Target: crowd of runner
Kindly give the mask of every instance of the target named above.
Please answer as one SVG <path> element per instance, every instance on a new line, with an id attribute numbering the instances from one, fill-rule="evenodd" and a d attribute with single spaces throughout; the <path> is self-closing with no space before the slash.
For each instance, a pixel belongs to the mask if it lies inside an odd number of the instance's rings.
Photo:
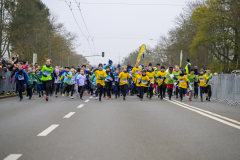
<path id="1" fill-rule="evenodd" d="M 182 70 L 178 65 L 165 67 L 158 64 L 154 68 L 151 63 L 147 66 L 139 65 L 138 61 L 133 68 L 130 61 L 126 66 L 121 67 L 119 63 L 116 68 L 113 67 L 113 63 L 110 59 L 107 65 L 100 64 L 97 66 L 90 67 L 87 70 L 85 64 L 80 67 L 73 67 L 65 66 L 65 68 L 61 68 L 57 65 L 54 69 L 51 65 L 51 60 L 47 58 L 46 63 L 43 67 L 18 63 L 14 64 L 14 74 L 16 81 L 20 99 L 21 102 L 24 99 L 22 94 L 26 89 L 27 93 L 26 98 L 31 99 L 33 95 L 33 89 L 37 88 L 38 97 L 45 97 L 46 101 L 48 101 L 50 96 L 54 96 L 57 98 L 59 94 L 64 97 L 71 97 L 72 100 L 75 92 L 77 98 L 82 100 L 84 95 L 89 94 L 101 102 L 103 97 L 107 99 L 114 98 L 116 99 L 122 97 L 125 101 L 127 95 L 132 96 L 137 96 L 142 101 L 145 96 L 150 100 L 154 97 L 158 97 L 162 100 L 167 97 L 170 101 L 173 96 L 182 101 L 186 94 L 191 102 L 193 99 L 198 99 L 198 93 L 200 89 L 201 102 L 203 102 L 203 94 L 206 94 L 206 100 L 210 101 L 211 96 L 212 74 L 210 69 L 205 70 L 201 68 L 199 72 L 197 67 L 191 68 L 191 64 L 189 59 L 187 59 L 187 66 Z"/>

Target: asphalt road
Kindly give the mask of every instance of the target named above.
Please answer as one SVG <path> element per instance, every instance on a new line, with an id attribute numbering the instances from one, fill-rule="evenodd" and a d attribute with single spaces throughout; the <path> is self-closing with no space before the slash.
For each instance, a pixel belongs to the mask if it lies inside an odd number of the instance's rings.
<path id="1" fill-rule="evenodd" d="M 11 98 L 0 100 L 0 159 L 11 160 L 120 160 L 240 160 L 240 108 L 236 106 L 231 106 L 214 102 L 200 102 L 200 100 L 187 101 L 187 96 L 184 101 L 180 102 L 174 99 L 171 102 L 166 99 L 162 101 L 156 97 L 150 101 L 145 98 L 142 102 L 136 97 L 127 97 L 126 102 L 121 99 L 103 99 L 101 103 L 89 96 L 84 96 L 85 100 L 73 99 L 62 97 L 56 98 L 52 96 L 48 102 L 34 94 L 33 100 L 24 99 L 21 103 L 17 98 Z"/>

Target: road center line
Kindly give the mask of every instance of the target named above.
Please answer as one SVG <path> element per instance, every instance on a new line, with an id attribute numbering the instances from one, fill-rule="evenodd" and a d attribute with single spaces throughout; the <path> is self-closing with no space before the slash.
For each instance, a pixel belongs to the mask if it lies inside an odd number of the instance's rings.
<path id="1" fill-rule="evenodd" d="M 4 159 L 2 160 L 15 160 L 19 159 L 22 155 L 23 154 L 11 154 Z"/>
<path id="2" fill-rule="evenodd" d="M 62 118 L 70 118 L 74 113 L 75 115 L 75 112 L 71 112 L 69 113 Z"/>
<path id="3" fill-rule="evenodd" d="M 52 125 L 36 136 L 46 136 L 60 125 L 58 124 L 54 124 Z"/>
<path id="4" fill-rule="evenodd" d="M 217 117 L 221 118 L 226 120 L 240 125 L 240 122 L 233 119 L 228 118 L 214 113 L 209 111 L 205 110 L 192 106 L 189 105 L 181 102 L 179 102 L 175 100 L 172 101 L 176 101 L 174 102 L 187 106 L 192 108 L 206 113 L 214 116 Z"/>
<path id="5" fill-rule="evenodd" d="M 82 108 L 84 105 L 85 104 L 81 104 L 76 108 Z"/>
<path id="6" fill-rule="evenodd" d="M 207 117 L 208 117 L 215 120 L 228 125 L 240 130 L 240 126 L 233 124 L 229 122 L 223 120 L 219 118 L 217 118 L 215 117 L 202 112 L 191 108 L 177 103 L 173 101 L 167 100 L 169 102 L 175 104 L 179 106 L 195 112 Z"/>
<path id="7" fill-rule="evenodd" d="M 89 102 L 89 99 L 88 99 L 84 102 Z"/>

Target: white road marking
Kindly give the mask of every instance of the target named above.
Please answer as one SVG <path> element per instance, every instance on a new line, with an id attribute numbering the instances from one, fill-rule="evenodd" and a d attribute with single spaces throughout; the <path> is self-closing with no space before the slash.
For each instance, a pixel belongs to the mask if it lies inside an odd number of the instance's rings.
<path id="1" fill-rule="evenodd" d="M 75 112 L 71 112 L 69 113 L 62 118 L 70 118 L 74 113 L 75 115 Z"/>
<path id="2" fill-rule="evenodd" d="M 85 104 L 81 104 L 76 108 L 82 108 L 84 105 Z"/>
<path id="3" fill-rule="evenodd" d="M 10 154 L 9 156 L 2 160 L 15 160 L 19 159 L 22 155 L 23 154 Z"/>
<path id="4" fill-rule="evenodd" d="M 91 98 L 93 97 L 88 97 Z"/>
<path id="5" fill-rule="evenodd" d="M 202 112 L 189 107 L 183 105 L 175 102 L 173 101 L 172 101 L 165 99 L 171 103 L 173 103 L 177 105 L 187 109 L 195 112 L 210 118 L 220 122 L 228 125 L 238 129 L 240 130 L 240 126 L 236 125 L 231 123 L 215 117 Z"/>
<path id="6" fill-rule="evenodd" d="M 52 125 L 36 136 L 46 136 L 60 125 L 58 124 L 54 124 Z"/>
<path id="7" fill-rule="evenodd" d="M 240 125 L 240 122 L 233 119 L 232 119 L 219 115 L 206 110 L 205 110 L 192 106 L 189 105 L 181 102 L 179 102 L 175 100 L 172 100 L 178 103 L 192 108 L 203 112 L 207 113 L 216 117 L 218 117 L 226 120 Z"/>
<path id="8" fill-rule="evenodd" d="M 88 99 L 84 102 L 89 102 L 89 99 Z"/>

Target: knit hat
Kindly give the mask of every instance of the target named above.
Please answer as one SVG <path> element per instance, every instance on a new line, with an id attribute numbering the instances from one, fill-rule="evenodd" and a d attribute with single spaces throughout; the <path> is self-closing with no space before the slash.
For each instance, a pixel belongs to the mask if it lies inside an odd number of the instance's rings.
<path id="1" fill-rule="evenodd" d="M 118 63 L 117 67 L 121 67 L 120 63 L 119 65 Z"/>
<path id="2" fill-rule="evenodd" d="M 181 69 L 182 74 L 185 74 L 185 70 L 183 69 Z"/>
<path id="3" fill-rule="evenodd" d="M 64 67 L 70 69 L 70 67 L 68 66 L 66 66 Z"/>
<path id="4" fill-rule="evenodd" d="M 98 67 L 102 66 L 102 67 L 104 66 L 100 63 L 98 66 Z"/>
<path id="5" fill-rule="evenodd" d="M 185 60 L 188 62 L 190 62 L 190 59 Z"/>
<path id="6" fill-rule="evenodd" d="M 113 62 L 113 61 L 109 59 L 109 64 L 112 64 Z"/>

